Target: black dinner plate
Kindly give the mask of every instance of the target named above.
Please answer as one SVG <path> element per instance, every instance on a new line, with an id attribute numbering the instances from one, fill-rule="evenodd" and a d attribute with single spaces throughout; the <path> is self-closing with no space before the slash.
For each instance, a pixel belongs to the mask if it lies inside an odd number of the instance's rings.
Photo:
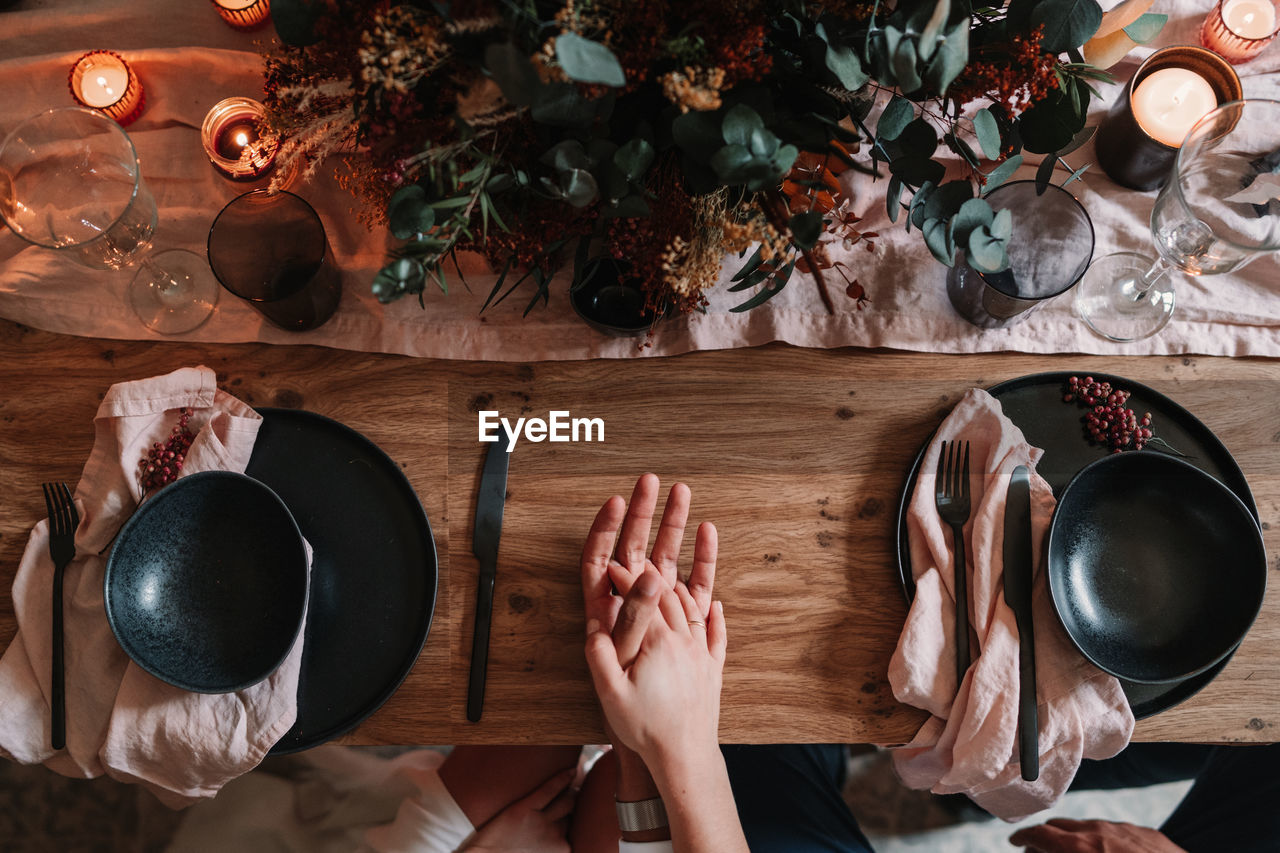
<path id="1" fill-rule="evenodd" d="M 429 631 L 437 593 L 438 563 L 430 525 L 418 497 L 396 463 L 364 436 L 335 420 L 302 410 L 262 408 L 263 421 L 246 473 L 273 488 L 289 508 L 314 552 L 295 724 L 270 751 L 276 755 L 312 748 L 355 728 L 391 696 L 414 666 Z"/>
<path id="2" fill-rule="evenodd" d="M 1075 475 L 1087 465 L 1110 454 L 1106 448 L 1088 442 L 1081 419 L 1085 410 L 1076 404 L 1062 401 L 1067 378 L 1081 373 L 1063 371 L 1035 374 L 1002 382 L 987 389 L 1000 402 L 1005 415 L 1022 430 L 1029 444 L 1045 450 L 1036 472 L 1048 482 L 1057 498 Z M 1180 405 L 1153 389 L 1123 377 L 1094 372 L 1089 375 L 1132 393 L 1128 405 L 1140 414 L 1151 411 L 1155 435 L 1183 454 L 1182 459 L 1220 481 L 1239 497 L 1256 521 L 1259 514 L 1245 477 L 1229 451 L 1207 427 Z M 1231 658 L 1230 654 L 1212 668 L 1186 679 L 1158 684 L 1146 684 L 1119 679 L 1135 718 L 1142 719 L 1165 711 L 1197 693 L 1223 670 Z M 897 513 L 897 559 L 900 581 L 909 603 L 914 595 L 906 522 L 906 516 L 928 440 L 915 457 L 904 486 Z M 1147 449 L 1161 449 L 1154 442 Z"/>

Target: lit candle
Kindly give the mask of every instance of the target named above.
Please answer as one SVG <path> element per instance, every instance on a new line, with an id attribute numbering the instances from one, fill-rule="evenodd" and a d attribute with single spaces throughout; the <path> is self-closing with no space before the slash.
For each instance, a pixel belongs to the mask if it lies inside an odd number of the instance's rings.
<path id="1" fill-rule="evenodd" d="M 1269 37 L 1275 29 L 1276 19 L 1275 9 L 1269 0 L 1230 0 L 1223 4 L 1222 16 L 1227 28 L 1240 37 L 1248 39 L 1259 39 Z"/>
<path id="2" fill-rule="evenodd" d="M 276 135 L 264 129 L 265 110 L 262 104 L 250 98 L 234 97 L 223 100 L 215 105 L 206 116 L 202 126 L 202 142 L 211 162 L 220 170 L 235 179 L 250 180 L 265 176 L 272 168 L 280 144 Z"/>
<path id="3" fill-rule="evenodd" d="M 68 84 L 74 99 L 81 105 L 99 110 L 123 125 L 127 124 L 140 114 L 144 101 L 142 86 L 135 73 L 122 57 L 110 51 L 92 51 L 81 56 L 73 66 L 69 75 Z"/>
<path id="4" fill-rule="evenodd" d="M 1199 74 L 1184 68 L 1171 67 L 1155 71 L 1139 83 L 1133 93 L 1132 112 L 1139 126 L 1152 138 L 1165 145 L 1175 148 L 1180 147 L 1190 129 L 1204 116 L 1217 107 L 1217 97 L 1211 85 Z"/>
<path id="5" fill-rule="evenodd" d="M 250 29 L 259 25 L 268 19 L 270 8 L 269 0 L 211 0 L 223 20 L 237 29 Z"/>
<path id="6" fill-rule="evenodd" d="M 1219 0 L 1218 4 L 1206 17 L 1201 28 L 1200 36 L 1201 44 L 1217 53 L 1233 63 L 1239 63 L 1254 58 L 1278 35 L 1277 22 L 1276 0 Z"/>

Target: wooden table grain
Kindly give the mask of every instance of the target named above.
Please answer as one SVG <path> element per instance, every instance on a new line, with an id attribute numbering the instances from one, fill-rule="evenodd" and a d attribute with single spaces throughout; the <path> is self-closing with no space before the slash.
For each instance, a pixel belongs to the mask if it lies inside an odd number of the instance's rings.
<path id="1" fill-rule="evenodd" d="M 784 347 L 700 353 L 665 359 L 519 364 L 441 362 L 310 347 L 107 341 L 59 336 L 0 321 L 0 587 L 8 591 L 30 528 L 44 513 L 38 484 L 55 478 L 74 482 L 93 441 L 92 416 L 110 384 L 201 363 L 217 370 L 219 385 L 251 404 L 305 408 L 338 419 L 370 437 L 401 465 L 429 513 L 442 561 L 436 619 L 418 663 L 395 695 L 344 742 L 366 744 L 599 742 L 603 736 L 582 653 L 583 621 L 576 569 L 580 545 L 596 509 L 611 494 L 627 494 L 638 474 L 653 470 L 667 486 L 681 478 L 693 489 L 692 521 L 715 520 L 721 533 L 718 594 L 724 601 L 730 637 L 721 729 L 725 742 L 905 742 L 923 717 L 893 700 L 885 671 L 906 611 L 894 569 L 894 517 L 905 474 L 919 446 L 964 390 L 1043 370 L 1115 372 L 1151 386 L 1195 412 L 1233 452 L 1251 485 L 1263 522 L 1271 583 L 1261 616 L 1229 665 L 1205 690 L 1180 706 L 1138 724 L 1135 739 L 1214 742 L 1280 741 L 1280 362 L 1211 358 L 911 354 L 858 350 L 802 350 Z M 545 418 L 552 409 L 605 420 L 603 443 L 520 443 L 513 453 L 494 614 L 487 701 L 482 722 L 467 723 L 464 711 L 476 567 L 471 551 L 471 522 L 485 448 L 477 439 L 479 410 Z M 12 599 L 0 594 L 0 645 L 7 645 L 17 630 Z"/>

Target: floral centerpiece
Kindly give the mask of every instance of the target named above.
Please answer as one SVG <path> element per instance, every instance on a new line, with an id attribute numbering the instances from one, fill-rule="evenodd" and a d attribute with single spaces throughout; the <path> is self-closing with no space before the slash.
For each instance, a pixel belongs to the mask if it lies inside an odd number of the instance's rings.
<path id="1" fill-rule="evenodd" d="M 554 273 L 565 268 L 578 288 L 609 258 L 623 264 L 652 307 L 699 308 L 728 254 L 743 258 L 729 289 L 745 294 L 735 311 L 755 307 L 782 290 L 796 269 L 812 274 L 829 311 L 823 232 L 868 242 L 841 192 L 840 173 L 852 169 L 882 176 L 888 217 L 919 233 L 927 249 L 943 263 L 953 264 L 959 249 L 978 270 L 1004 269 L 1012 220 L 982 197 L 1021 166 L 1025 153 L 1045 155 L 1039 180 L 1048 181 L 1060 156 L 1081 142 L 1093 81 L 1107 78 L 1080 53 L 1104 18 L 1096 0 L 1013 0 L 1002 8 L 974 7 L 961 0 L 836 0 L 820 3 L 774 0 L 465 0 L 458 2 L 347 0 L 275 0 L 272 12 L 284 46 L 268 55 L 266 99 L 272 122 L 285 137 L 282 174 L 290 159 L 337 163 L 339 179 L 362 199 L 367 222 L 387 225 L 400 243 L 371 286 L 386 303 L 433 285 L 445 290 L 458 252 L 479 252 L 500 272 L 489 302 L 531 280 L 530 308 L 548 295 Z M 841 265 L 849 296 L 864 297 L 851 271 Z M 948 171 L 943 151 L 963 169 Z"/>

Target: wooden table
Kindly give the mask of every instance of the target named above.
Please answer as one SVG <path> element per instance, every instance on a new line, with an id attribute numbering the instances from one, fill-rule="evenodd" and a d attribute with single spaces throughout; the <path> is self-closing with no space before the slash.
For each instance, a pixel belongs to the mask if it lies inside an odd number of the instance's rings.
<path id="1" fill-rule="evenodd" d="M 74 482 L 92 444 L 92 416 L 108 385 L 203 362 L 217 371 L 220 385 L 251 404 L 306 408 L 344 421 L 382 446 L 403 467 L 430 516 L 441 557 L 441 585 L 434 625 L 416 668 L 389 702 L 346 741 L 352 743 L 598 743 L 603 736 L 582 654 L 583 623 L 577 571 L 579 548 L 596 509 L 610 494 L 627 494 L 639 472 L 652 469 L 668 485 L 680 477 L 693 488 L 692 522 L 710 518 L 720 526 L 721 554 L 717 589 L 724 602 L 731 635 L 720 733 L 726 742 L 820 741 L 898 743 L 909 740 L 923 716 L 893 700 L 885 671 L 906 611 L 893 566 L 894 516 L 905 473 L 920 444 L 964 390 L 1032 372 L 1062 369 L 1119 373 L 1161 390 L 1197 414 L 1225 442 L 1248 478 L 1261 513 L 1272 581 L 1262 614 L 1224 673 L 1194 699 L 1137 726 L 1136 740 L 1280 741 L 1280 366 L 1269 360 L 996 355 L 957 356 L 771 348 L 701 353 L 669 359 L 513 364 L 439 362 L 307 347 L 118 342 L 57 336 L 0 321 L 0 585 L 8 590 L 31 525 L 45 514 L 38 483 L 55 478 Z M 473 507 L 485 445 L 478 444 L 476 410 L 542 416 L 554 408 L 605 419 L 607 440 L 598 444 L 520 443 L 512 460 L 490 658 L 488 698 L 482 723 L 466 723 L 464 709 L 476 566 L 470 547 Z M 12 600 L 0 595 L 0 645 L 16 631 Z"/>

